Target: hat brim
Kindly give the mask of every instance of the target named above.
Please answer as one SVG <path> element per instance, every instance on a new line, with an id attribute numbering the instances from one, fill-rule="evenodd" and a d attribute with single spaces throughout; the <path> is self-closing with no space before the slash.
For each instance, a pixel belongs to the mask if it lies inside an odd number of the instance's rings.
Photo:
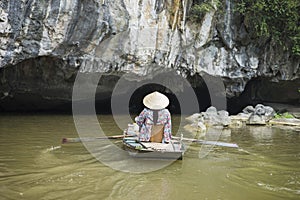
<path id="1" fill-rule="evenodd" d="M 154 110 L 160 110 L 166 108 L 169 104 L 169 99 L 164 95 L 160 93 L 159 94 L 159 95 L 154 96 L 152 92 L 151 94 L 147 95 L 143 100 L 143 104 L 148 108 Z"/>

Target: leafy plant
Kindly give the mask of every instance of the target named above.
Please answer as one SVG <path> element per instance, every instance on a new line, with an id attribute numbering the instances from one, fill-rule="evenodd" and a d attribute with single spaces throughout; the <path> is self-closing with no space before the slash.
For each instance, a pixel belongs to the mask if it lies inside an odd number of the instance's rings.
<path id="1" fill-rule="evenodd" d="M 276 113 L 274 117 L 274 118 L 278 119 L 285 118 L 292 119 L 290 118 L 295 118 L 293 115 L 287 112 L 283 113 Z"/>
<path id="2" fill-rule="evenodd" d="M 195 22 L 199 22 L 203 18 L 206 13 L 217 8 L 214 8 L 220 6 L 220 1 L 218 0 L 210 1 L 212 0 L 197 0 L 195 1 L 194 1 L 192 6 L 189 12 L 188 19 Z"/>
<path id="3" fill-rule="evenodd" d="M 295 55 L 300 56 L 300 12 L 299 14 L 300 6 L 300 0 L 262 0 L 258 1 L 254 0 L 238 0 L 235 4 L 235 10 L 244 16 L 244 20 L 246 25 L 249 29 L 254 28 L 255 34 L 258 37 L 270 38 L 274 42 L 282 46 L 285 50 L 289 50 Z"/>

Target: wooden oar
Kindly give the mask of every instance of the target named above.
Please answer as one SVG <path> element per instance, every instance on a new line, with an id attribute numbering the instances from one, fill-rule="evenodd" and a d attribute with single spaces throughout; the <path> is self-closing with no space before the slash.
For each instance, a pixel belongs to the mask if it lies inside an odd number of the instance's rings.
<path id="1" fill-rule="evenodd" d="M 62 141 L 63 145 L 65 143 L 75 143 L 88 141 L 92 141 L 104 139 L 117 139 L 124 138 L 124 135 L 115 135 L 113 136 L 99 137 L 95 137 L 87 138 L 89 137 L 81 138 L 63 138 Z"/>
<path id="2" fill-rule="evenodd" d="M 214 145 L 226 147 L 238 148 L 238 145 L 234 143 L 221 142 L 215 141 L 211 141 L 201 140 L 189 138 L 182 138 L 182 142 L 183 141 L 186 141 L 196 143 L 208 145 Z M 172 136 L 172 138 L 180 140 L 181 138 L 179 137 Z"/>
<path id="3" fill-rule="evenodd" d="M 96 137 L 86 138 L 88 137 L 82 138 L 63 138 L 62 141 L 63 145 L 65 143 L 77 143 L 82 142 L 99 140 L 106 139 L 119 139 L 124 138 L 124 135 L 113 135 L 115 136 L 100 137 Z M 226 147 L 238 148 L 238 145 L 233 143 L 220 142 L 216 141 L 212 141 L 200 140 L 188 138 L 182 138 L 183 141 L 185 141 L 202 144 L 209 145 L 214 145 Z M 172 136 L 173 140 L 174 139 L 180 140 L 180 137 Z M 126 135 L 126 137 L 130 137 L 131 136 Z"/>

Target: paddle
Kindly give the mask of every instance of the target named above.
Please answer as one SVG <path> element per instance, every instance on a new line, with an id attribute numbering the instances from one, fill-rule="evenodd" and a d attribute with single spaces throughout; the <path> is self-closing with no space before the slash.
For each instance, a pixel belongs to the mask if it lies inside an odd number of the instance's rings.
<path id="1" fill-rule="evenodd" d="M 101 137 L 89 138 L 63 138 L 62 141 L 63 144 L 68 143 L 78 143 L 84 141 L 84 142 L 88 141 L 92 141 L 104 139 L 120 139 L 124 138 L 124 135 L 116 135 L 112 136 Z M 182 138 L 182 141 L 186 141 L 196 143 L 208 145 L 214 145 L 226 147 L 238 148 L 238 145 L 233 143 L 220 142 L 216 141 L 212 141 L 200 140 L 188 138 Z M 174 139 L 180 140 L 180 137 L 172 136 L 173 140 Z M 129 137 L 127 134 L 126 137 Z"/>
<path id="2" fill-rule="evenodd" d="M 196 143 L 208 145 L 214 145 L 226 147 L 238 148 L 238 145 L 237 144 L 224 142 L 212 141 L 201 140 L 189 138 L 183 138 L 172 136 L 172 138 L 180 140 L 181 139 L 183 140 L 181 141 L 186 141 Z"/>
<path id="3" fill-rule="evenodd" d="M 124 135 L 116 135 L 112 136 L 100 137 L 86 138 L 88 137 L 82 138 L 63 138 L 62 141 L 63 145 L 65 143 L 76 143 L 84 141 L 84 142 L 87 141 L 92 141 L 104 139 L 119 139 L 124 138 Z"/>

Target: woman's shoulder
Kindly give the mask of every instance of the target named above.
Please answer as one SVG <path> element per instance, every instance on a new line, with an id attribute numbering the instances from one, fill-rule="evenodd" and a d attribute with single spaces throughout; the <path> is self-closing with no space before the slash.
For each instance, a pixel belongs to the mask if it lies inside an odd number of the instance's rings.
<path id="1" fill-rule="evenodd" d="M 146 108 L 144 108 L 142 112 L 145 113 L 150 113 L 150 109 Z"/>
<path id="2" fill-rule="evenodd" d="M 169 110 L 165 108 L 166 109 L 162 109 L 161 112 L 164 114 L 170 114 Z"/>

